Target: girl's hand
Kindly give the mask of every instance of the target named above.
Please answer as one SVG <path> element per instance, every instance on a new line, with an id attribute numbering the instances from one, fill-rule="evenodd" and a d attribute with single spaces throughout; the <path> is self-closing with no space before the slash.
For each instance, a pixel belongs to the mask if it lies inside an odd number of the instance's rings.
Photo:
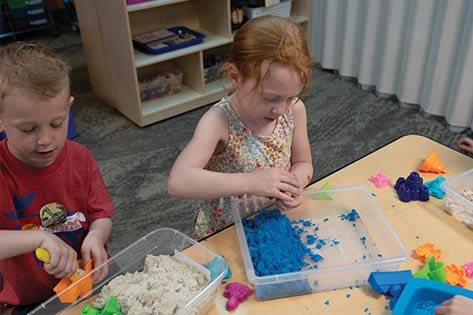
<path id="1" fill-rule="evenodd" d="M 292 196 L 293 201 L 287 202 L 282 200 L 278 200 L 275 206 L 282 210 L 290 210 L 299 206 L 302 202 L 302 195 L 295 195 L 297 196 Z"/>
<path id="2" fill-rule="evenodd" d="M 298 206 L 302 203 L 302 195 L 301 194 L 297 195 L 288 195 L 293 199 L 289 201 L 287 201 L 279 199 L 276 204 L 276 206 L 282 210 L 290 210 L 297 207 Z M 296 175 L 294 174 L 290 174 L 293 175 L 295 179 L 296 178 L 299 187 L 301 187 L 300 183 L 298 180 Z"/>
<path id="3" fill-rule="evenodd" d="M 296 176 L 285 170 L 277 168 L 270 168 L 251 173 L 252 177 L 250 183 L 253 194 L 265 197 L 273 197 L 289 205 L 295 202 L 295 197 L 300 196 L 301 192 L 301 188 L 298 180 Z"/>
<path id="4" fill-rule="evenodd" d="M 89 231 L 83 242 L 81 249 L 81 254 L 84 267 L 90 259 L 93 259 L 94 268 L 98 267 L 104 263 L 108 259 L 108 255 L 102 242 L 102 238 L 94 231 Z M 108 266 L 106 265 L 99 270 L 93 273 L 92 279 L 95 284 L 105 278 L 108 273 Z"/>
<path id="5" fill-rule="evenodd" d="M 71 277 L 77 270 L 77 254 L 74 249 L 60 239 L 60 238 L 53 234 L 49 233 L 44 233 L 44 238 L 40 243 L 39 247 L 46 249 L 49 253 L 50 259 L 49 263 L 44 263 L 44 270 L 49 274 L 59 279 Z"/>
<path id="6" fill-rule="evenodd" d="M 434 310 L 435 315 L 473 315 L 473 299 L 468 298 L 460 295 L 456 295 L 451 299 L 444 302 L 438 307 Z"/>
<path id="7" fill-rule="evenodd" d="M 463 137 L 458 141 L 458 145 L 460 150 L 468 153 L 473 154 L 473 139 L 468 137 Z"/>

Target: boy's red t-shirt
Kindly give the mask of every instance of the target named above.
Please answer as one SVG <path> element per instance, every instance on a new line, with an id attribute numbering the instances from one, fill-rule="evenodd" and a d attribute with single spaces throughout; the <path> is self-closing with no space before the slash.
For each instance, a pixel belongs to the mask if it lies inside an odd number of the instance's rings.
<path id="1" fill-rule="evenodd" d="M 48 231 L 55 234 L 75 249 L 79 256 L 82 243 L 88 231 L 90 222 L 100 218 L 109 218 L 115 214 L 115 210 L 109 194 L 106 188 L 97 163 L 88 149 L 78 143 L 68 140 L 54 162 L 47 167 L 39 168 L 28 165 L 15 158 L 7 149 L 7 139 L 0 142 L 0 230 L 30 230 L 39 229 Z M 3 277 L 3 288 L 0 292 L 0 303 L 5 303 L 13 305 L 25 305 L 44 301 L 54 294 L 53 288 L 60 280 L 51 276 L 44 271 L 42 264 L 33 252 L 6 259 L 0 261 L 0 272 Z"/>

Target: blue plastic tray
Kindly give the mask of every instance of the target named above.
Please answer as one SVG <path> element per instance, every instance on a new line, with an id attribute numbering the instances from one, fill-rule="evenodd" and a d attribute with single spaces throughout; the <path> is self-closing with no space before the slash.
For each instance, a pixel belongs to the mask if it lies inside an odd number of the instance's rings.
<path id="1" fill-rule="evenodd" d="M 133 43 L 136 48 L 146 53 L 151 54 L 160 54 L 168 52 L 190 46 L 195 45 L 201 43 L 206 36 L 205 35 L 182 26 L 174 27 L 166 29 L 172 33 L 179 34 L 189 34 L 195 36 L 193 39 L 187 40 L 176 44 L 164 46 L 158 48 L 152 47 L 155 41 L 150 42 L 145 44 L 137 42 L 138 41 L 133 40 Z"/>
<path id="2" fill-rule="evenodd" d="M 419 308 L 419 303 L 423 303 L 425 305 L 431 305 L 431 306 L 440 304 L 445 301 L 450 299 L 455 295 L 462 295 L 473 299 L 473 291 L 435 281 L 431 280 L 427 280 L 419 278 L 414 279 L 409 281 L 396 303 L 395 307 L 392 314 L 394 315 L 418 314 L 421 312 L 415 310 Z"/>

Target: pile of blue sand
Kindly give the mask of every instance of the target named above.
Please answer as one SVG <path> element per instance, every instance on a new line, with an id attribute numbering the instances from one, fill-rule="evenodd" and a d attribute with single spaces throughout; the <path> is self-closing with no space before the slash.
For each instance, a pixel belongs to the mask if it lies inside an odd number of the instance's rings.
<path id="1" fill-rule="evenodd" d="M 434 312 L 435 308 L 439 306 L 439 304 L 429 300 L 420 300 L 422 301 L 417 302 L 414 307 L 411 313 L 413 315 L 434 315 Z"/>
<path id="2" fill-rule="evenodd" d="M 270 210 L 263 209 L 252 219 L 244 219 L 242 222 L 255 272 L 257 276 L 263 276 L 301 271 L 302 267 L 309 265 L 303 260 L 306 255 L 311 255 L 312 251 L 306 246 L 302 242 L 299 235 L 294 228 L 286 215 L 282 215 L 280 209 Z"/>
<path id="3" fill-rule="evenodd" d="M 308 269 L 317 268 L 317 262 L 324 260 L 322 256 L 314 252 L 304 244 L 301 238 L 305 232 L 309 233 L 308 228 L 313 229 L 313 235 L 309 234 L 304 236 L 310 246 L 316 243 L 317 250 L 327 244 L 326 240 L 319 238 L 316 233 L 319 229 L 318 225 L 308 220 L 302 220 L 292 221 L 278 209 L 270 210 L 263 209 L 253 219 L 243 219 L 242 223 L 254 269 L 257 276 L 267 276 L 292 272 L 299 272 L 306 265 Z M 300 280 L 286 281 L 256 286 L 256 295 L 259 300 L 270 299 L 314 292 L 307 278 Z M 354 208 L 350 213 L 338 217 L 343 220 L 355 221 L 360 217 Z M 331 247 L 339 244 L 339 240 L 331 239 Z M 315 264 L 310 265 L 305 258 L 310 258 Z M 314 286 L 318 286 L 315 281 Z"/>
<path id="4" fill-rule="evenodd" d="M 360 218 L 360 217 L 356 209 L 352 209 L 351 212 L 344 214 L 342 214 L 338 217 L 342 220 L 355 221 Z"/>

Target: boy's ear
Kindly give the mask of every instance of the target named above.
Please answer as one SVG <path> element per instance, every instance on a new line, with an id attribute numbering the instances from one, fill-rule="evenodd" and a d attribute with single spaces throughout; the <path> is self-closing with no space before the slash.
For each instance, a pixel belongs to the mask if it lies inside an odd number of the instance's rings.
<path id="1" fill-rule="evenodd" d="M 73 96 L 70 96 L 68 103 L 69 108 L 71 106 L 72 106 L 73 103 L 75 99 Z"/>
<path id="2" fill-rule="evenodd" d="M 239 72 L 235 66 L 234 65 L 230 65 L 227 69 L 228 78 L 233 88 L 236 88 L 241 82 L 241 76 Z"/>

